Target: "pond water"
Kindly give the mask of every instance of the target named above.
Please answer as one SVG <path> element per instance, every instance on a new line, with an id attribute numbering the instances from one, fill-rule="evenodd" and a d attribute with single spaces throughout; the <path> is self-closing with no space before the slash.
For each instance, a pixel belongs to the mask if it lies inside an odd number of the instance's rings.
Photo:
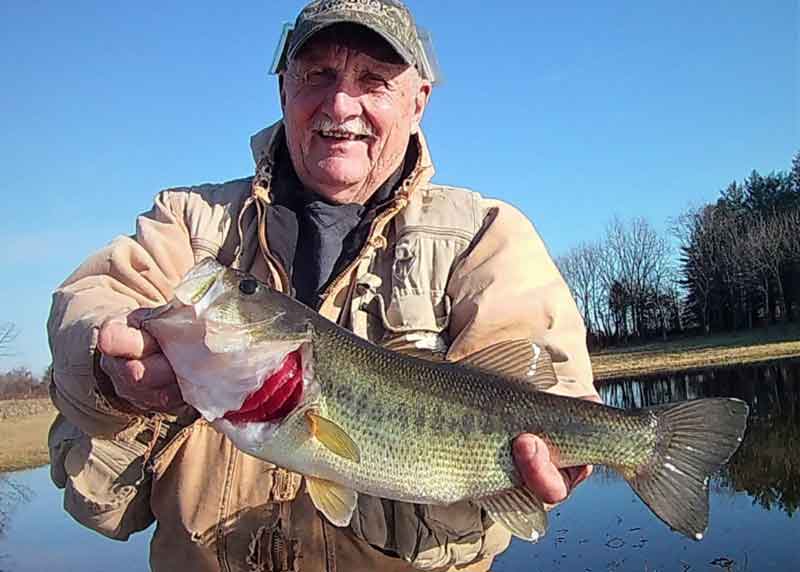
<path id="1" fill-rule="evenodd" d="M 657 405 L 701 397 L 724 396 L 737 397 L 748 402 L 752 408 L 748 429 L 739 451 L 711 482 L 709 531 L 701 542 L 695 542 L 671 531 L 649 511 L 623 480 L 611 471 L 600 469 L 574 493 L 571 499 L 552 512 L 548 534 L 536 546 L 515 540 L 492 569 L 496 572 L 525 571 L 603 572 L 608 571 L 753 571 L 800 571 L 800 362 L 796 361 L 764 367 L 744 367 L 710 370 L 699 373 L 608 383 L 599 389 L 605 403 L 626 408 Z"/>
<path id="2" fill-rule="evenodd" d="M 0 490 L 7 519 L 4 529 L 0 534 L 0 572 L 40 572 L 44 571 L 107 572 L 140 572 L 149 570 L 148 561 L 149 533 L 135 535 L 127 542 L 113 541 L 82 527 L 62 510 L 62 493 L 51 484 L 48 466 L 37 469 L 9 474 L 5 481 L 0 483 Z"/>
<path id="3" fill-rule="evenodd" d="M 600 388 L 605 402 L 620 407 L 648 406 L 707 396 L 732 396 L 747 400 L 752 408 L 749 430 L 738 453 L 712 482 L 710 528 L 703 542 L 693 542 L 671 531 L 648 511 L 624 481 L 611 472 L 600 469 L 574 493 L 572 498 L 551 513 L 549 532 L 537 545 L 515 540 L 493 567 L 494 572 L 715 571 L 800 571 L 800 409 L 800 362 L 786 362 L 777 366 L 722 369 L 660 378 L 609 383 Z M 138 534 L 125 543 L 111 541 L 82 528 L 61 510 L 61 494 L 51 484 L 47 467 L 0 477 L 0 514 L 7 514 L 5 521 L 0 515 L 0 572 L 27 572 L 57 570 L 133 572 L 147 570 L 149 533 Z"/>

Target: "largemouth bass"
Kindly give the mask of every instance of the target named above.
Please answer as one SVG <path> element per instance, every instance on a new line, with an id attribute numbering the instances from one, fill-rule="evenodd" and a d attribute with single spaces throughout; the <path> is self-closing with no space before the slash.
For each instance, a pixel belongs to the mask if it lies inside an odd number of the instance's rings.
<path id="1" fill-rule="evenodd" d="M 528 339 L 498 343 L 459 363 L 431 360 L 390 351 L 367 342 L 291 298 L 260 283 L 247 274 L 224 267 L 209 258 L 192 269 L 177 288 L 174 300 L 153 312 L 143 325 L 155 337 L 175 370 L 185 400 L 244 452 L 304 475 L 314 505 L 336 526 L 348 525 L 360 493 L 413 503 L 446 504 L 469 500 L 518 537 L 535 542 L 547 529 L 543 503 L 522 485 L 512 457 L 512 439 L 524 432 L 543 437 L 557 467 L 602 463 L 618 471 L 653 512 L 676 531 L 699 541 L 708 526 L 708 478 L 736 451 L 745 430 L 748 408 L 741 400 L 720 398 L 696 400 L 666 407 L 625 411 L 582 400 L 553 395 L 540 391 L 557 382 L 548 352 Z"/>

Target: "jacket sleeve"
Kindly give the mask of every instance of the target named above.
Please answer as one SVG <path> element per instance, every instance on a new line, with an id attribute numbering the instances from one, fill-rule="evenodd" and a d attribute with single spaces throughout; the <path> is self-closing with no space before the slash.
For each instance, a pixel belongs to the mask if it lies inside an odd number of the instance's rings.
<path id="1" fill-rule="evenodd" d="M 536 340 L 565 360 L 555 364 L 559 383 L 548 391 L 574 397 L 596 396 L 586 341 L 585 327 L 570 291 L 538 234 L 528 219 L 513 207 L 496 200 L 483 200 L 484 213 L 482 229 L 468 251 L 455 265 L 447 289 L 452 305 L 449 329 L 451 342 L 447 356 L 448 360 L 457 360 L 499 340 L 506 339 L 529 338 Z"/>
<path id="2" fill-rule="evenodd" d="M 141 416 L 116 397 L 108 380 L 99 368 L 96 349 L 98 329 L 107 317 L 125 311 L 162 304 L 171 297 L 173 288 L 194 262 L 189 233 L 180 215 L 183 208 L 181 194 L 165 191 L 158 195 L 152 210 L 138 217 L 135 235 L 118 238 L 91 256 L 55 291 L 47 327 L 53 362 L 53 384 L 52 398 L 56 406 L 69 421 L 89 436 L 112 437 L 141 420 Z"/>

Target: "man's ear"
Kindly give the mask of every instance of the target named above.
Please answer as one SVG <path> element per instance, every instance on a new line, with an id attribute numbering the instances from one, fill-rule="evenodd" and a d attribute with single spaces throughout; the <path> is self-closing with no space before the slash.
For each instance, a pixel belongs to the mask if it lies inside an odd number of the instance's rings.
<path id="1" fill-rule="evenodd" d="M 414 134 L 418 132 L 422 118 L 432 92 L 432 85 L 430 81 L 424 80 L 420 80 L 419 86 L 413 102 L 414 107 L 413 112 L 411 133 Z"/>
<path id="2" fill-rule="evenodd" d="M 279 98 L 282 111 L 285 111 L 285 107 L 286 97 L 284 87 L 284 76 L 282 72 L 278 76 L 278 80 Z"/>

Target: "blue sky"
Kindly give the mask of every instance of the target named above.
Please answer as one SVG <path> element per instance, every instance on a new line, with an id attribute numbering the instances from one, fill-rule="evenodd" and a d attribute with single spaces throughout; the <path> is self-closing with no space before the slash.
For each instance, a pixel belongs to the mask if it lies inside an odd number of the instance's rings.
<path id="1" fill-rule="evenodd" d="M 424 122 L 440 182 L 465 186 L 514 203 L 530 216 L 556 256 L 581 241 L 599 238 L 611 217 L 646 216 L 658 229 L 687 206 L 711 200 L 732 180 L 744 178 L 753 168 L 763 172 L 787 169 L 800 144 L 797 0 L 672 0 L 580 2 L 487 2 L 483 0 L 408 0 L 421 25 L 431 30 L 446 83 L 436 89 Z M 267 0 L 224 3 L 207 0 L 129 2 L 32 0 L 0 2 L 0 189 L 5 214 L 0 229 L 0 322 L 13 321 L 21 328 L 14 357 L 0 359 L 0 371 L 21 364 L 40 372 L 50 360 L 44 330 L 51 291 L 83 258 L 118 234 L 132 232 L 136 214 L 147 209 L 153 196 L 160 188 L 236 178 L 251 174 L 248 136 L 279 117 L 275 79 L 266 74 L 284 21 L 292 20 L 304 2 Z"/>

